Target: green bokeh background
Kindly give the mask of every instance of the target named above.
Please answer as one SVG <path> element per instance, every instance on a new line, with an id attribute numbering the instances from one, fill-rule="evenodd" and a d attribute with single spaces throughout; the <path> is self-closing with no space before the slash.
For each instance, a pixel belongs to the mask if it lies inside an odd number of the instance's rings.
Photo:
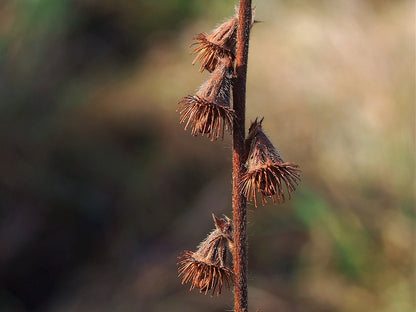
<path id="1" fill-rule="evenodd" d="M 0 2 L 0 311 L 173 311 L 232 311 L 232 291 L 225 291 L 219 299 L 188 291 L 177 278 L 176 258 L 183 249 L 193 250 L 213 227 L 211 213 L 231 215 L 231 141 L 228 136 L 222 143 L 191 136 L 178 124 L 177 101 L 195 90 L 209 75 L 192 66 L 189 46 L 195 33 L 207 31 L 234 13 L 233 0 L 167 1 L 99 0 L 7 0 Z M 298 163 L 302 170 L 302 182 L 289 203 L 256 208 L 249 204 L 249 311 L 386 311 L 415 312 L 415 201 L 414 164 L 415 42 L 413 1 L 339 0 L 255 0 L 258 23 L 252 28 L 248 73 L 247 100 L 247 125 L 258 116 L 265 116 L 264 129 L 286 160 Z"/>

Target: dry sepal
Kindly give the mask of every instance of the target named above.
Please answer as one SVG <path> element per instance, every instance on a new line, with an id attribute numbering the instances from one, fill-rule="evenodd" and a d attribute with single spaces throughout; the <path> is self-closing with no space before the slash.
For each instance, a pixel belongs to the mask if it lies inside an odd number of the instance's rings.
<path id="1" fill-rule="evenodd" d="M 232 69 L 230 60 L 223 58 L 208 80 L 201 86 L 194 96 L 186 96 L 178 103 L 180 106 L 178 110 L 180 114 L 180 123 L 186 122 L 185 129 L 191 128 L 191 134 L 197 136 L 198 134 L 205 135 L 213 141 L 224 136 L 224 131 L 231 132 L 232 128 L 233 120 L 235 116 L 234 110 L 230 109 L 231 85 L 231 73 Z"/>
<path id="2" fill-rule="evenodd" d="M 249 150 L 248 159 L 246 164 L 247 170 L 243 175 L 240 185 L 241 192 L 246 196 L 247 200 L 254 202 L 257 208 L 257 192 L 261 197 L 262 206 L 267 202 L 267 198 L 271 198 L 273 202 L 284 202 L 286 199 L 285 192 L 290 200 L 291 192 L 294 191 L 300 180 L 300 170 L 297 164 L 290 162 L 284 162 L 280 154 L 267 137 L 262 130 L 262 118 L 259 122 L 256 118 L 250 127 L 248 136 L 246 140 L 246 146 Z"/>
<path id="3" fill-rule="evenodd" d="M 233 283 L 232 255 L 231 254 L 233 246 L 232 233 L 232 223 L 229 218 L 219 219 L 213 214 L 213 218 L 215 223 L 216 229 L 212 231 L 204 241 L 198 246 L 198 250 L 194 252 L 190 251 L 185 251 L 179 258 L 178 267 L 179 277 L 182 277 L 182 284 L 190 283 L 190 291 L 195 288 L 199 289 L 200 293 L 207 294 L 210 290 L 212 295 L 220 295 L 223 287 L 231 287 Z"/>

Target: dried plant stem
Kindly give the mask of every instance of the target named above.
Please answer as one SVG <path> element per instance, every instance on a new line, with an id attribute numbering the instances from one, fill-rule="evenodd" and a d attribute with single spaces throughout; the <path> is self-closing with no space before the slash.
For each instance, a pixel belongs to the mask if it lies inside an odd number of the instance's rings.
<path id="1" fill-rule="evenodd" d="M 240 0 L 239 13 L 239 19 L 237 32 L 236 71 L 236 76 L 233 87 L 233 106 L 236 116 L 234 120 L 233 133 L 233 210 L 234 232 L 234 242 L 235 246 L 233 254 L 234 264 L 235 287 L 234 296 L 234 304 L 235 312 L 248 312 L 247 287 L 247 273 L 248 269 L 247 244 L 247 221 L 246 200 L 239 187 L 239 182 L 244 172 L 244 165 L 246 161 L 246 154 L 244 142 L 245 136 L 245 111 L 246 83 L 248 52 L 250 29 L 252 18 L 251 0 Z"/>

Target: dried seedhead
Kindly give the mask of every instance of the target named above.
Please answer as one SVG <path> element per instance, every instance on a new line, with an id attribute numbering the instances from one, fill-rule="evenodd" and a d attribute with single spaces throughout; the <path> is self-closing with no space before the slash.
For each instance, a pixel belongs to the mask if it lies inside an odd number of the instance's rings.
<path id="1" fill-rule="evenodd" d="M 237 16 L 234 16 L 216 28 L 211 34 L 201 33 L 194 37 L 195 42 L 190 45 L 192 46 L 196 46 L 191 52 L 191 54 L 197 54 L 192 63 L 194 65 L 197 61 L 201 61 L 200 73 L 205 69 L 210 72 L 214 71 L 218 63 L 218 59 L 227 58 L 232 62 L 234 62 L 238 19 Z"/>
<path id="2" fill-rule="evenodd" d="M 191 46 L 196 46 L 191 52 L 191 54 L 197 54 L 192 63 L 194 65 L 197 61 L 201 61 L 200 73 L 205 69 L 211 72 L 215 70 L 221 58 L 227 58 L 232 62 L 234 61 L 236 48 L 238 19 L 238 7 L 236 7 L 236 14 L 232 17 L 213 30 L 211 34 L 203 33 L 198 34 L 193 38 L 196 42 L 192 43 Z M 254 23 L 254 18 L 255 10 L 253 7 L 252 14 L 252 22 L 251 27 Z"/>
<path id="3" fill-rule="evenodd" d="M 261 202 L 264 206 L 267 197 L 271 197 L 274 202 L 285 202 L 285 197 L 284 184 L 289 198 L 291 198 L 291 192 L 294 191 L 300 180 L 300 171 L 298 167 L 295 163 L 288 162 L 284 162 L 280 154 L 267 137 L 262 130 L 262 118 L 259 122 L 256 118 L 250 127 L 248 136 L 246 140 L 246 145 L 249 149 L 249 153 L 247 163 L 247 171 L 243 176 L 240 185 L 241 191 L 250 201 L 254 200 L 255 205 L 257 208 L 257 201 L 256 192 L 259 192 L 261 196 Z"/>
<path id="4" fill-rule="evenodd" d="M 216 227 L 198 247 L 196 252 L 186 251 L 179 257 L 178 267 L 179 277 L 182 277 L 182 284 L 190 283 L 190 289 L 199 288 L 200 292 L 206 294 L 211 290 L 213 296 L 216 292 L 217 296 L 221 294 L 223 286 L 230 287 L 233 283 L 233 275 L 231 251 L 233 247 L 232 232 L 232 223 L 229 218 L 219 219 L 213 213 L 213 217 Z"/>
<path id="5" fill-rule="evenodd" d="M 231 63 L 228 59 L 221 59 L 218 66 L 209 79 L 202 85 L 194 96 L 185 96 L 179 103 L 180 123 L 186 122 L 185 129 L 191 127 L 191 134 L 195 136 L 199 134 L 211 137 L 212 141 L 224 136 L 225 129 L 230 132 L 232 129 L 233 119 L 235 115 L 234 111 L 230 107 L 231 77 L 230 77 L 232 68 Z"/>

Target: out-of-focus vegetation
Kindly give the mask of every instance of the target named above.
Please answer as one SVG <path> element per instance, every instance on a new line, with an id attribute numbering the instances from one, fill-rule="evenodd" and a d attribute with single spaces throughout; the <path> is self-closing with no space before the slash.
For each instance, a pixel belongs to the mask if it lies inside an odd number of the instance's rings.
<path id="1" fill-rule="evenodd" d="M 222 311 L 233 308 L 231 291 L 216 299 L 189 292 L 176 277 L 176 257 L 182 249 L 193 249 L 212 227 L 211 212 L 231 215 L 231 141 L 211 143 L 204 138 L 192 138 L 179 126 L 175 103 L 183 96 L 194 91 L 207 77 L 192 66 L 188 46 L 194 33 L 206 31 L 234 13 L 233 1 L 155 1 L 6 0 L 0 3 L 0 311 Z M 250 45 L 247 117 L 266 116 L 263 126 L 286 160 L 301 164 L 303 180 L 292 201 L 282 206 L 250 207 L 250 268 L 249 301 L 251 309 L 265 311 L 415 311 L 414 108 L 415 67 L 414 1 L 343 0 L 339 1 L 256 1 L 257 18 L 263 22 L 253 27 Z"/>

